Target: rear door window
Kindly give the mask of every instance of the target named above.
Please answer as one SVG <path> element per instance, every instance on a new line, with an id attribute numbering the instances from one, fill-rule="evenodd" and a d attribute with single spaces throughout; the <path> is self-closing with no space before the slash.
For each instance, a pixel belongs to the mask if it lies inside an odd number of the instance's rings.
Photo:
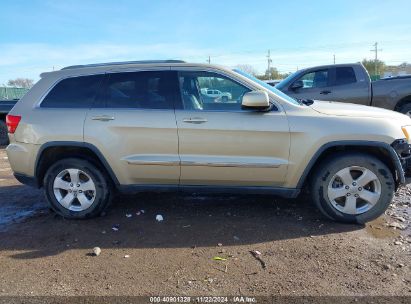
<path id="1" fill-rule="evenodd" d="M 356 83 L 357 81 L 354 70 L 352 67 L 337 67 L 336 70 L 335 81 L 335 85 L 343 85 L 352 83 Z"/>
<path id="2" fill-rule="evenodd" d="M 62 80 L 56 85 L 52 89 L 42 101 L 40 107 L 59 108 L 90 108 L 93 104 L 98 92 L 104 78 L 104 75 L 93 75 L 89 76 L 83 76 L 67 78 Z"/>
<path id="3" fill-rule="evenodd" d="M 177 73 L 170 71 L 148 71 L 146 72 L 134 72 L 114 73 L 108 74 L 108 79 L 104 87 L 103 94 L 103 98 L 105 101 L 105 106 L 109 108 L 124 108 L 147 109 L 173 109 L 175 100 L 179 93 L 177 78 Z"/>

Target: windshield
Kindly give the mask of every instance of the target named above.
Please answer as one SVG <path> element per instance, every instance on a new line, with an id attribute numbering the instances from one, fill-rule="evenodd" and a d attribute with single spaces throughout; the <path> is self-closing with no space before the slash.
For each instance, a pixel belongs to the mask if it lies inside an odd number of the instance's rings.
<path id="1" fill-rule="evenodd" d="M 233 71 L 259 84 L 268 90 L 279 96 L 293 104 L 300 105 L 300 103 L 296 100 L 293 98 L 285 94 L 274 87 L 255 77 L 240 70 L 236 69 L 233 70 Z"/>
<path id="2" fill-rule="evenodd" d="M 291 79 L 296 78 L 297 80 L 298 76 L 297 78 L 297 73 L 299 74 L 300 74 L 300 72 L 296 72 L 296 73 L 293 73 L 288 76 L 284 79 L 278 84 L 275 86 L 280 90 L 281 90 L 286 86 L 290 85 L 290 80 L 293 80 Z"/>

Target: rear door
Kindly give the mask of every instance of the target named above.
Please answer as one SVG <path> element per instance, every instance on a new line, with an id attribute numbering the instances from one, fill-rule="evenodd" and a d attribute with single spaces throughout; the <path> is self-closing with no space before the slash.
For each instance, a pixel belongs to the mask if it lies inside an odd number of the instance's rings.
<path id="1" fill-rule="evenodd" d="M 370 90 L 369 81 L 363 75 L 360 70 L 356 73 L 356 67 L 346 66 L 341 67 L 336 67 L 331 70 L 331 79 L 332 85 L 331 92 L 333 92 L 329 95 L 333 97 L 328 100 L 366 105 L 370 105 Z"/>
<path id="2" fill-rule="evenodd" d="M 179 148 L 181 163 L 180 185 L 248 186 L 281 186 L 284 181 L 287 168 L 290 144 L 290 137 L 288 123 L 285 113 L 278 108 L 268 112 L 261 112 L 241 109 L 241 98 L 244 93 L 250 91 L 248 87 L 231 78 L 214 72 L 189 70 L 179 72 L 179 81 L 181 85 L 182 106 L 176 109 L 176 115 L 179 137 Z M 231 98 L 225 103 L 207 103 L 203 93 L 205 87 L 220 91 Z"/>
<path id="3" fill-rule="evenodd" d="M 160 70 L 162 71 L 136 71 L 112 73 L 108 73 L 98 101 L 89 112 L 85 121 L 84 134 L 85 142 L 93 144 L 104 156 L 111 166 L 120 183 L 125 185 L 136 184 L 144 184 L 177 185 L 179 181 L 180 171 L 178 151 L 178 141 L 174 105 L 178 86 L 176 72 Z"/>

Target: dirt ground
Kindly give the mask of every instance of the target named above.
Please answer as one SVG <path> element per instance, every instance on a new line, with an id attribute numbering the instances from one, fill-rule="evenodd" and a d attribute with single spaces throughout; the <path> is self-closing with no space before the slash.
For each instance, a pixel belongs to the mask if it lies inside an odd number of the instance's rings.
<path id="1" fill-rule="evenodd" d="M 0 296 L 13 295 L 248 295 L 411 295 L 410 257 L 411 233 L 409 226 L 411 188 L 401 188 L 386 215 L 365 226 L 341 224 L 327 221 L 311 205 L 309 197 L 303 195 L 297 200 L 284 200 L 266 196 L 189 196 L 149 193 L 117 197 L 105 215 L 96 219 L 71 221 L 57 216 L 48 210 L 42 192 L 20 184 L 13 178 L 5 152 L 0 149 Z M 101 247 L 101 256 L 90 256 L 95 246 Z M 155 215 L 162 215 L 164 220 L 157 223 Z M 256 250 L 262 254 L 255 256 L 250 252 Z"/>

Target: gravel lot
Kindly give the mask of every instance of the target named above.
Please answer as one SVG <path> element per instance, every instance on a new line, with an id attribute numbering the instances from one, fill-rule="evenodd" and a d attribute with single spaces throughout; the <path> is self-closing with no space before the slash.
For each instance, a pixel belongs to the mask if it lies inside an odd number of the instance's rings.
<path id="1" fill-rule="evenodd" d="M 326 220 L 313 208 L 307 195 L 290 201 L 264 196 L 209 197 L 149 193 L 117 197 L 105 215 L 97 219 L 74 221 L 66 220 L 48 211 L 42 192 L 22 185 L 13 178 L 4 149 L 0 149 L 0 296 L 13 295 L 255 295 L 411 295 L 410 257 L 411 233 L 409 226 L 411 187 L 400 190 L 386 215 L 364 226 L 340 224 Z M 92 251 L 97 246 L 101 248 L 100 256 L 91 256 Z M 155 218 L 159 213 L 165 219 L 158 223 Z M 252 254 L 256 249 L 261 255 Z"/>

